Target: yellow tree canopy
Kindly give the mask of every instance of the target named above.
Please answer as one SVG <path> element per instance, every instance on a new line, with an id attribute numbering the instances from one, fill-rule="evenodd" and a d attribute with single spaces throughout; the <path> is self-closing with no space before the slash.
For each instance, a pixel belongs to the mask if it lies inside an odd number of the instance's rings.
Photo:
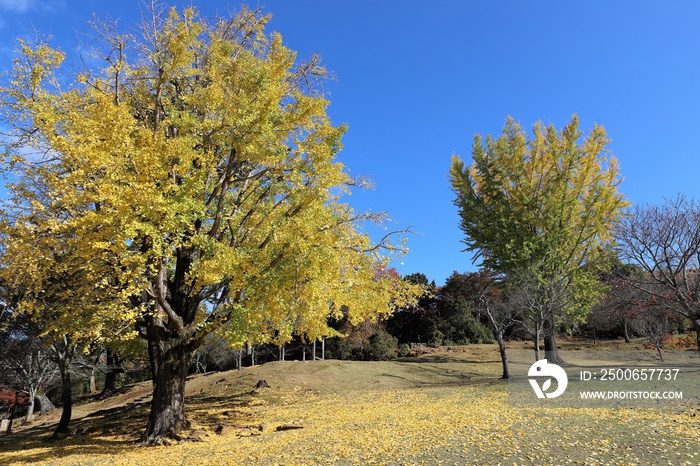
<path id="1" fill-rule="evenodd" d="M 596 126 L 585 138 L 579 128 L 578 116 L 574 115 L 569 123 L 559 131 L 552 125 L 546 127 L 539 123 L 534 125 L 531 138 L 510 116 L 499 138 L 475 136 L 472 152 L 472 164 L 467 166 L 457 155 L 452 158 L 450 178 L 460 216 L 460 227 L 465 234 L 464 242 L 468 250 L 477 252 L 484 266 L 502 274 L 527 273 L 545 282 L 555 279 L 577 296 L 573 301 L 586 307 L 586 302 L 596 294 L 597 287 L 593 269 L 586 266 L 594 260 L 601 247 L 611 239 L 612 228 L 627 204 L 618 188 L 620 181 L 618 163 L 605 149 L 609 141 L 603 126 Z"/>
<path id="2" fill-rule="evenodd" d="M 193 9 L 174 11 L 143 26 L 140 37 L 118 34 L 111 29 L 102 30 L 104 66 L 87 69 L 75 76 L 63 70 L 64 54 L 44 44 L 22 45 L 11 74 L 2 90 L 4 120 L 16 130 L 6 141 L 6 171 L 13 172 L 12 198 L 4 226 L 4 272 L 7 279 L 25 287 L 26 309 L 37 308 L 49 281 L 71 276 L 61 303 L 74 303 L 60 314 L 60 325 L 74 332 L 97 334 L 105 328 L 136 329 L 146 336 L 148 326 L 158 335 L 195 345 L 210 331 L 223 330 L 234 345 L 249 341 L 285 341 L 295 333 L 312 339 L 328 334 L 327 317 L 346 308 L 353 321 L 368 319 L 411 301 L 417 289 L 378 271 L 387 264 L 386 251 L 400 252 L 403 242 L 374 244 L 359 229 L 360 222 L 381 218 L 357 213 L 339 199 L 355 182 L 335 159 L 345 127 L 332 125 L 326 113 L 328 102 L 315 84 L 325 73 L 317 57 L 300 64 L 278 34 L 264 34 L 267 17 L 245 10 L 230 19 L 203 20 Z"/>

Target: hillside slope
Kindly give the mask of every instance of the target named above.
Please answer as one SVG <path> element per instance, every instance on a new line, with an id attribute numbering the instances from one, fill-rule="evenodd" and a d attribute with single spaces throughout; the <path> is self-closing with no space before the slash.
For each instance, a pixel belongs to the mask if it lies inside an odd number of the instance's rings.
<path id="1" fill-rule="evenodd" d="M 495 345 L 475 345 L 398 361 L 382 362 L 319 361 L 309 362 L 277 362 L 251 368 L 192 377 L 187 384 L 188 413 L 194 424 L 189 441 L 166 447 L 140 448 L 133 445 L 145 427 L 148 411 L 147 384 L 138 385 L 118 399 L 120 406 L 84 405 L 79 409 L 87 415 L 74 421 L 75 435 L 50 445 L 41 440 L 50 434 L 50 425 L 38 426 L 0 440 L 0 464 L 194 464 L 439 464 L 563 464 L 577 462 L 581 464 L 698 464 L 700 457 L 697 405 L 636 409 L 571 409 L 519 408 L 508 404 L 506 383 L 499 380 L 500 362 Z M 524 345 L 512 344 L 511 353 L 516 370 L 528 367 L 532 354 Z M 614 357 L 615 352 L 582 354 L 571 351 L 569 358 Z M 270 388 L 252 390 L 258 380 L 266 380 Z M 639 358 L 649 357 L 649 351 L 639 351 Z M 696 357 L 690 353 L 678 355 L 679 359 Z"/>

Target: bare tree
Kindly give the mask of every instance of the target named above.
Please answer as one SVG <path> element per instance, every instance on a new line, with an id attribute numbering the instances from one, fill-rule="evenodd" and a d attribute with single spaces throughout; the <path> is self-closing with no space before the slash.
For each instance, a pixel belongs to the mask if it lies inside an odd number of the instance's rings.
<path id="1" fill-rule="evenodd" d="M 638 264 L 645 272 L 640 276 L 630 280 L 632 285 L 645 292 L 656 301 L 691 321 L 693 328 L 696 332 L 698 348 L 700 351 L 700 204 L 679 194 L 675 199 L 667 200 L 660 206 L 652 205 L 637 206 L 624 219 L 617 228 L 616 235 L 619 245 L 619 252 L 622 259 Z"/>
<path id="2" fill-rule="evenodd" d="M 35 408 L 35 400 L 57 376 L 57 368 L 53 365 L 44 351 L 37 345 L 26 342 L 16 342 L 12 346 L 2 349 L 6 352 L 0 362 L 0 369 L 5 375 L 4 379 L 10 381 L 12 386 L 17 388 L 21 387 L 28 395 L 28 405 L 25 419 L 27 423 L 32 420 Z M 47 408 L 42 396 L 42 410 Z"/>
<path id="3" fill-rule="evenodd" d="M 633 329 L 633 322 L 639 313 L 643 312 L 649 301 L 649 295 L 630 283 L 636 281 L 643 277 L 643 272 L 637 265 L 618 263 L 613 266 L 610 271 L 605 272 L 602 279 L 608 288 L 607 294 L 591 311 L 586 320 L 589 326 L 593 328 L 595 338 L 597 329 L 602 329 L 610 332 L 618 330 L 627 344 L 631 342 L 630 334 Z"/>
<path id="4" fill-rule="evenodd" d="M 482 294 L 479 299 L 481 305 L 478 309 L 483 310 L 487 317 L 492 331 L 497 341 L 502 362 L 502 379 L 508 379 L 510 376 L 504 336 L 507 329 L 511 327 L 514 317 L 513 308 L 500 300 L 494 300 L 492 296 Z"/>
<path id="5" fill-rule="evenodd" d="M 97 393 L 96 382 L 96 375 L 104 370 L 104 360 L 103 356 L 104 352 L 102 348 L 99 348 L 86 354 L 81 352 L 78 353 L 74 356 L 73 365 L 81 378 L 84 376 L 88 383 L 87 390 L 90 395 Z"/>
<path id="6" fill-rule="evenodd" d="M 57 368 L 53 365 L 44 348 L 44 344 L 39 337 L 40 329 L 26 314 L 17 314 L 8 311 L 5 315 L 4 324 L 4 330 L 0 339 L 2 350 L 0 354 L 0 379 L 9 386 L 17 390 L 26 391 L 29 403 L 25 420 L 28 422 L 32 420 L 35 407 L 36 398 L 40 397 L 40 406 L 43 413 L 53 407 L 49 400 L 43 394 L 47 386 L 57 379 Z"/>
<path id="7" fill-rule="evenodd" d="M 237 352 L 231 348 L 223 337 L 215 334 L 209 334 L 205 338 L 200 346 L 197 350 L 193 359 L 193 363 L 194 368 L 197 373 L 204 373 L 212 367 L 216 370 L 222 370 L 227 369 L 235 365 L 237 356 Z"/>
<path id="8" fill-rule="evenodd" d="M 653 345 L 656 350 L 661 361 L 664 362 L 663 351 L 662 353 L 664 339 L 670 334 L 669 327 L 669 312 L 662 310 L 655 306 L 651 306 L 638 314 L 631 324 L 635 332 L 644 337 Z"/>
<path id="9" fill-rule="evenodd" d="M 536 361 L 541 359 L 540 346 L 540 338 L 545 339 L 546 358 L 551 362 L 557 363 L 562 362 L 556 350 L 556 346 L 548 347 L 546 338 L 550 335 L 554 335 L 557 325 L 556 319 L 560 319 L 566 314 L 564 310 L 570 304 L 571 294 L 562 280 L 557 277 L 549 277 L 543 276 L 533 269 L 528 268 L 512 274 L 506 279 L 505 291 L 509 305 L 517 315 L 515 321 L 521 325 L 533 340 Z"/>

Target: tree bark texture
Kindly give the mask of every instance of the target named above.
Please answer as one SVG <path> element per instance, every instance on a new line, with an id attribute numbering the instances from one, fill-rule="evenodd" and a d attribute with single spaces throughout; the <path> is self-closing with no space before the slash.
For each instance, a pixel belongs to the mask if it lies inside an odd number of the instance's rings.
<path id="1" fill-rule="evenodd" d="M 154 347 L 148 352 L 158 357 L 157 361 L 151 361 L 152 367 L 156 369 L 153 381 L 153 396 L 148 425 L 146 430 L 141 439 L 142 443 L 150 445 L 162 444 L 168 439 L 180 440 L 180 432 L 190 426 L 185 414 L 185 385 L 187 373 L 194 355 L 194 349 L 178 340 L 172 341 L 152 339 L 148 344 Z"/>
<path id="2" fill-rule="evenodd" d="M 556 345 L 556 338 L 554 333 L 546 333 L 544 337 L 545 357 L 549 363 L 560 364 L 564 362 L 559 355 Z"/>
<path id="3" fill-rule="evenodd" d="M 113 351 L 108 348 L 106 352 L 106 357 L 107 371 L 105 375 L 105 384 L 102 393 L 104 395 L 116 391 L 116 380 L 117 374 L 122 373 L 123 369 L 121 368 L 119 356 Z"/>
<path id="4" fill-rule="evenodd" d="M 552 314 L 545 322 L 544 339 L 545 353 L 545 357 L 549 363 L 560 364 L 564 362 L 559 355 L 556 345 L 556 335 L 555 337 L 556 329 L 554 323 L 554 318 Z"/>
<path id="5" fill-rule="evenodd" d="M 49 398 L 42 394 L 43 395 L 37 395 L 35 399 L 39 401 L 39 409 L 41 414 L 45 414 L 50 412 L 54 410 L 56 408 L 55 407 Z"/>

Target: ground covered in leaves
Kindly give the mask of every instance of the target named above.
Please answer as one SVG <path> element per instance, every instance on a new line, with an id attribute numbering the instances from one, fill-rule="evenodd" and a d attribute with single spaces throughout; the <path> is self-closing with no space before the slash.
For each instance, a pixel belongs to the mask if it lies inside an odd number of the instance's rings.
<path id="1" fill-rule="evenodd" d="M 665 465 L 700 464 L 699 398 L 688 397 L 681 403 L 649 408 L 525 408 L 509 404 L 507 384 L 498 379 L 500 367 L 496 346 L 475 345 L 389 362 L 353 362 L 341 361 L 279 362 L 242 370 L 194 377 L 188 382 L 188 412 L 194 424 L 189 441 L 174 445 L 146 448 L 133 445 L 145 426 L 148 410 L 147 385 L 140 385 L 113 407 L 83 405 L 73 425 L 76 434 L 55 443 L 45 443 L 52 424 L 37 425 L 0 439 L 0 464 L 113 465 L 253 464 L 257 465 L 328 464 L 474 464 L 495 465 L 612 464 Z M 532 356 L 523 346 L 513 345 L 512 355 L 528 359 Z M 252 390 L 258 380 L 267 380 L 271 388 Z M 688 354 L 678 354 L 684 364 L 688 364 Z M 652 354 L 639 350 L 642 357 Z"/>

